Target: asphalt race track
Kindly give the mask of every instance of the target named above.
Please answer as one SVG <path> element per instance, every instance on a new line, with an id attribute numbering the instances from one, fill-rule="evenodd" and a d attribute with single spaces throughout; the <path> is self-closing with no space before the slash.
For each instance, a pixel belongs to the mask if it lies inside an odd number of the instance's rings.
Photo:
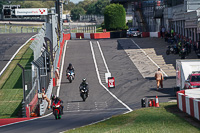
<path id="1" fill-rule="evenodd" d="M 106 68 L 99 50 L 98 44 L 96 40 L 75 40 L 71 40 L 67 43 L 63 69 L 61 85 L 59 94 L 64 103 L 64 114 L 61 120 L 55 120 L 53 114 L 43 118 L 0 128 L 0 132 L 6 133 L 21 132 L 25 132 L 34 133 L 36 132 L 51 133 L 59 132 L 90 124 L 101 120 L 106 119 L 114 115 L 125 113 L 129 111 L 128 107 L 133 110 L 141 107 L 141 98 L 145 97 L 148 98 L 158 96 L 160 102 L 166 102 L 171 100 L 176 99 L 173 95 L 172 87 L 174 83 L 173 79 L 168 79 L 164 81 L 165 85 L 165 89 L 156 92 L 155 85 L 156 85 L 155 80 L 149 79 L 144 79 L 138 70 L 129 57 L 120 45 L 117 39 L 106 39 L 104 40 L 99 40 L 99 43 L 106 61 L 108 68 L 111 73 L 115 78 L 116 84 L 116 88 L 109 89 L 110 93 L 99 83 L 101 79 L 101 83 L 107 88 L 107 84 L 105 83 L 104 74 L 106 72 Z M 79 86 L 83 78 L 86 78 L 90 88 L 89 92 L 89 96 L 84 103 L 80 96 L 79 90 Z M 69 63 L 72 63 L 75 68 L 75 80 L 71 83 L 68 82 L 65 71 Z M 98 71 L 96 69 L 91 48 L 93 48 L 94 54 L 96 60 Z M 127 41 L 129 39 L 123 41 L 126 41 L 132 45 L 131 41 Z M 136 38 L 136 43 L 138 40 L 143 38 Z M 97 73 L 99 73 L 100 80 L 98 77 Z M 117 98 L 113 98 L 114 94 Z"/>
<path id="2" fill-rule="evenodd" d="M 22 45 L 31 37 L 37 33 L 21 33 L 19 34 L 0 34 L 0 71 L 2 70 L 7 63 L 15 53 L 21 45 Z"/>

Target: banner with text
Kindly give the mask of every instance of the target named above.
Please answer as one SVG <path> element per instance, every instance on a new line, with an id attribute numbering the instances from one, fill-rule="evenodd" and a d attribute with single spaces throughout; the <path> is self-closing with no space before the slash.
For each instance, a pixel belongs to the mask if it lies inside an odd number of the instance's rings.
<path id="1" fill-rule="evenodd" d="M 47 15 L 48 13 L 47 8 L 25 8 L 21 9 L 15 9 L 15 15 L 29 16 L 40 15 Z"/>

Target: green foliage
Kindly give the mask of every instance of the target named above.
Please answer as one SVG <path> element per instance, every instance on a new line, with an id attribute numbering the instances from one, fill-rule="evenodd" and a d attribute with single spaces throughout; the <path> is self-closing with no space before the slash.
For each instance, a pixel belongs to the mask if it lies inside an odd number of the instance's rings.
<path id="1" fill-rule="evenodd" d="M 83 0 L 85 1 L 80 1 L 76 6 L 76 7 L 80 7 L 84 9 L 86 11 L 87 11 L 90 5 L 91 4 L 95 2 L 97 0 Z"/>
<path id="2" fill-rule="evenodd" d="M 106 6 L 110 4 L 109 0 L 98 0 L 95 5 L 95 14 L 100 15 L 104 15 L 104 11 Z"/>
<path id="3" fill-rule="evenodd" d="M 1 9 L 4 7 L 2 6 L 8 3 L 5 1 L 0 1 L 0 14 L 1 12 L 2 14 L 2 10 Z"/>
<path id="4" fill-rule="evenodd" d="M 109 0 L 98 0 L 98 1 L 91 4 L 90 5 L 88 9 L 87 8 L 87 13 L 85 14 L 90 14 L 103 15 L 104 13 L 105 7 L 110 4 Z"/>
<path id="5" fill-rule="evenodd" d="M 63 6 L 64 10 L 67 10 L 71 11 L 76 5 L 72 2 L 68 2 L 67 6 L 65 3 Z"/>
<path id="6" fill-rule="evenodd" d="M 126 16 L 125 10 L 123 6 L 119 4 L 111 4 L 107 6 L 106 6 L 104 14 L 104 18 L 105 26 L 107 30 L 120 30 L 126 28 L 126 20 L 125 16 Z"/>
<path id="7" fill-rule="evenodd" d="M 80 15 L 84 15 L 85 13 L 84 9 L 80 7 L 77 7 L 71 10 L 71 12 L 72 18 L 71 16 L 72 20 L 79 20 L 80 16 Z"/>
<path id="8" fill-rule="evenodd" d="M 93 4 L 90 4 L 87 10 L 86 14 L 91 15 L 91 14 L 95 14 L 96 12 L 95 3 L 91 3 Z"/>
<path id="9" fill-rule="evenodd" d="M 55 7 L 55 1 L 41 1 L 43 0 L 39 1 L 31 0 L 33 1 L 29 0 L 31 1 L 24 1 L 12 0 L 11 6 L 12 5 L 20 5 L 22 9 L 23 8 L 49 8 L 50 10 L 51 7 Z M 1 1 L 0 3 L 1 5 Z"/>

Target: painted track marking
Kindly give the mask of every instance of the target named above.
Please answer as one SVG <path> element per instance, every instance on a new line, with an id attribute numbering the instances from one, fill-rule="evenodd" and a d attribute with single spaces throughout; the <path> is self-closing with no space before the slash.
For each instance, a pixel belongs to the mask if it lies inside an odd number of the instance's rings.
<path id="1" fill-rule="evenodd" d="M 143 52 L 145 56 L 147 56 L 148 59 L 155 65 L 159 68 L 161 67 L 155 63 L 148 55 L 142 48 L 141 50 L 141 48 L 137 43 L 136 44 L 134 40 L 133 42 L 133 39 L 130 40 Z M 168 77 L 168 76 L 161 68 L 161 70 L 166 77 Z"/>
<path id="2" fill-rule="evenodd" d="M 101 79 L 100 77 L 98 68 L 95 55 L 94 52 L 91 40 L 90 42 L 90 45 L 93 58 L 93 59 L 95 66 L 96 71 L 99 82 L 100 85 L 113 97 L 124 106 L 129 110 L 128 112 L 134 111 L 130 108 L 130 107 L 123 102 L 118 98 L 111 92 L 102 84 Z"/>

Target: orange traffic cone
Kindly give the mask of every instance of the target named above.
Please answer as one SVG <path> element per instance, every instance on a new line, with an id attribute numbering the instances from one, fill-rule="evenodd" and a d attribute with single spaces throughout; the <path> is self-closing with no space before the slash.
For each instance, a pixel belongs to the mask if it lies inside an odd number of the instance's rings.
<path id="1" fill-rule="evenodd" d="M 156 106 L 154 107 L 159 107 L 159 103 L 157 95 L 156 97 Z"/>

